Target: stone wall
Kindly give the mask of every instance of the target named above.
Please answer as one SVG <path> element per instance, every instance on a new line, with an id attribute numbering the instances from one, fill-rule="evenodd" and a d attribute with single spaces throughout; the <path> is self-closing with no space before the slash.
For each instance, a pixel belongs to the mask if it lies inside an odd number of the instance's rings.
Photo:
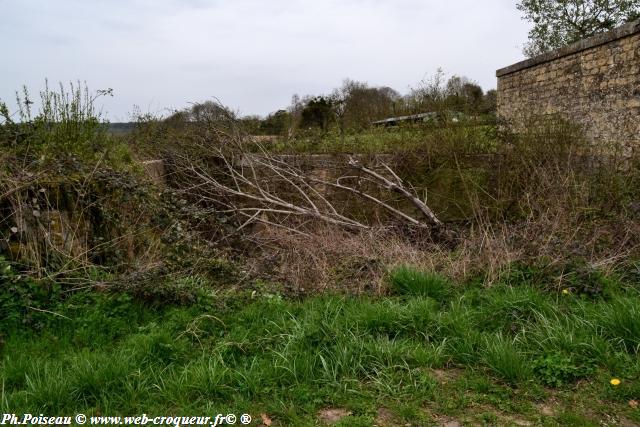
<path id="1" fill-rule="evenodd" d="M 566 47 L 510 66 L 497 71 L 498 83 L 498 115 L 509 122 L 516 129 L 520 129 L 533 117 L 548 114 L 557 114 L 581 126 L 588 139 L 593 142 L 622 144 L 627 147 L 640 148 L 640 21 L 635 21 L 609 32 L 601 34 Z"/>

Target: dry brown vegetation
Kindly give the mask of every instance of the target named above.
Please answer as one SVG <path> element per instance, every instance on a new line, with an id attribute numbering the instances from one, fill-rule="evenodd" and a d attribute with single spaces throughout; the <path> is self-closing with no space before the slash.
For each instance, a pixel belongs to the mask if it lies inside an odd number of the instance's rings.
<path id="1" fill-rule="evenodd" d="M 371 176 L 349 168 L 346 155 L 324 156 L 320 166 L 300 164 L 315 158 L 311 153 L 294 156 L 274 156 L 268 147 L 250 140 L 232 119 L 214 120 L 180 126 L 159 124 L 166 134 L 154 155 L 164 158 L 173 171 L 170 179 L 182 196 L 212 216 L 224 215 L 233 226 L 234 246 L 252 276 L 285 284 L 292 293 L 327 291 L 385 293 L 383 280 L 388 269 L 402 263 L 440 272 L 461 282 L 479 277 L 488 285 L 518 262 L 554 269 L 561 281 L 563 266 L 578 260 L 610 272 L 638 256 L 640 230 L 638 202 L 638 157 L 620 150 L 586 144 L 576 128 L 554 117 L 531 122 L 527 132 L 515 136 L 502 129 L 494 139 L 469 138 L 469 132 L 485 132 L 476 128 L 451 127 L 434 131 L 438 139 L 425 138 L 423 144 L 395 155 L 361 157 L 361 164 L 397 181 L 438 217 L 454 210 L 453 220 L 444 220 L 448 238 L 434 232 L 434 221 L 416 222 L 406 218 L 426 218 L 410 198 L 379 182 L 372 182 Z M 339 191 L 345 179 L 350 180 L 347 197 Z M 178 134 L 182 137 L 179 145 L 172 145 Z"/>

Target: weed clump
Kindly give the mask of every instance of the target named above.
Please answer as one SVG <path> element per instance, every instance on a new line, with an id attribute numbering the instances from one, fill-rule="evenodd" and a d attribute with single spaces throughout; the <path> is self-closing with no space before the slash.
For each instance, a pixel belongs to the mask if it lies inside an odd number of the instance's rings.
<path id="1" fill-rule="evenodd" d="M 574 382 L 578 379 L 587 378 L 593 375 L 596 371 L 597 366 L 595 360 L 589 359 L 578 362 L 571 357 L 560 353 L 551 353 L 534 359 L 531 364 L 534 375 L 543 383 L 548 386 L 559 387 Z"/>
<path id="2" fill-rule="evenodd" d="M 617 297 L 605 304 L 599 310 L 595 310 L 591 306 L 588 310 L 604 336 L 618 340 L 626 351 L 637 354 L 640 350 L 640 299 L 632 297 Z"/>
<path id="3" fill-rule="evenodd" d="M 430 297 L 440 302 L 444 302 L 450 293 L 452 285 L 450 281 L 437 273 L 420 271 L 407 265 L 402 265 L 392 270 L 389 275 L 389 280 L 394 292 L 400 295 Z"/>
<path id="4" fill-rule="evenodd" d="M 496 334 L 485 337 L 482 357 L 485 364 L 497 375 L 512 384 L 517 384 L 530 378 L 531 374 L 530 364 L 524 355 L 515 344 L 514 340 L 506 337 L 501 334 Z"/>

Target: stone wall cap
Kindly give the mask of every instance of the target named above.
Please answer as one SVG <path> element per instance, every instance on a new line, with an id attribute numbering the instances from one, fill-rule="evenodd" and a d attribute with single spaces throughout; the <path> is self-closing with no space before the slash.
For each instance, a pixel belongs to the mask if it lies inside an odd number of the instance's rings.
<path id="1" fill-rule="evenodd" d="M 636 20 L 604 33 L 598 34 L 569 45 L 540 55 L 514 64 L 496 71 L 496 76 L 500 77 L 541 64 L 608 43 L 640 32 L 640 20 Z"/>

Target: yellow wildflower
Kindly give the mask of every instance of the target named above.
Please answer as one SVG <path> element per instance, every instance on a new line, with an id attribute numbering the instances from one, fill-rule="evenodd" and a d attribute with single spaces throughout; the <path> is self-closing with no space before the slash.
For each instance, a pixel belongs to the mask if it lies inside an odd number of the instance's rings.
<path id="1" fill-rule="evenodd" d="M 610 382 L 613 386 L 617 386 L 621 384 L 621 380 L 617 378 L 614 378 L 610 380 Z"/>
<path id="2" fill-rule="evenodd" d="M 563 289 L 562 292 L 564 295 L 567 295 L 571 292 L 567 289 Z"/>

